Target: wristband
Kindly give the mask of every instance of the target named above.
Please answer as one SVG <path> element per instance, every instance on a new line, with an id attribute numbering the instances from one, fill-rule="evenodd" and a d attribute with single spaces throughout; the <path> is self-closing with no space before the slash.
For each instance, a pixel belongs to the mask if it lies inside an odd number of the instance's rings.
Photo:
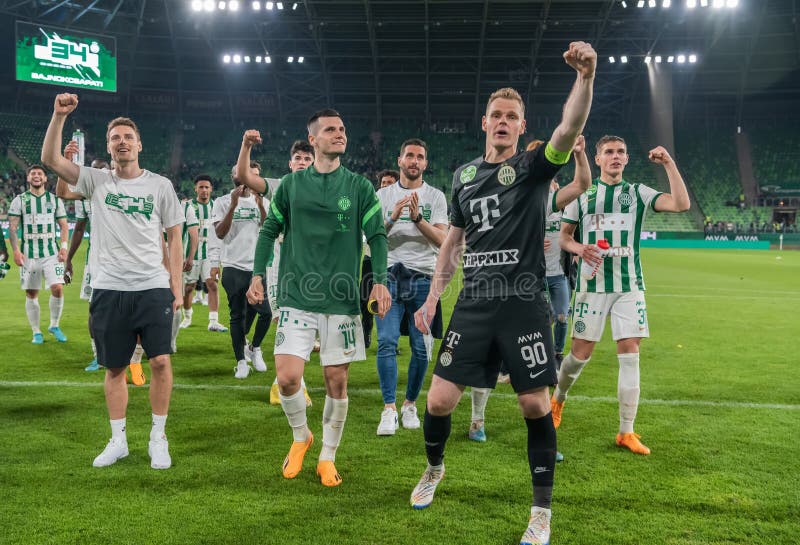
<path id="1" fill-rule="evenodd" d="M 554 148 L 550 142 L 548 142 L 545 149 L 545 156 L 547 160 L 553 164 L 557 165 L 561 165 L 566 164 L 569 160 L 571 154 L 571 150 L 566 152 L 560 151 Z"/>
<path id="2" fill-rule="evenodd" d="M 68 246 L 67 242 L 63 242 L 62 240 L 60 247 L 63 250 L 67 250 L 68 248 Z"/>
<path id="3" fill-rule="evenodd" d="M 394 219 L 393 221 L 390 215 L 387 220 L 386 219 L 388 225 L 391 226 L 393 226 L 395 223 Z"/>

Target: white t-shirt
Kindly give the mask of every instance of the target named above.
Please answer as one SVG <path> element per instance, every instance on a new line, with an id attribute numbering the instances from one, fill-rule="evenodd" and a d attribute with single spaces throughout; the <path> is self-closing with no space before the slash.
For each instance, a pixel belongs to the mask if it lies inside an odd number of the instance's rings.
<path id="1" fill-rule="evenodd" d="M 561 248 L 559 242 L 560 230 L 562 214 L 561 210 L 555 210 L 555 197 L 557 192 L 551 189 L 548 196 L 546 212 L 545 227 L 545 239 L 550 241 L 550 245 L 549 249 L 545 251 L 546 271 L 546 276 L 556 276 L 564 274 L 563 268 L 561 264 Z"/>
<path id="2" fill-rule="evenodd" d="M 392 226 L 387 235 L 388 247 L 388 267 L 400 262 L 407 268 L 430 276 L 434 273 L 438 248 L 425 237 L 408 215 L 407 206 L 402 212 L 396 223 Z M 381 189 L 377 192 L 382 208 L 384 220 L 389 220 L 397 202 L 415 191 L 418 196 L 419 210 L 425 220 L 432 225 L 448 223 L 446 199 L 443 192 L 423 182 L 422 186 L 416 189 L 406 189 L 399 182 Z"/>
<path id="3" fill-rule="evenodd" d="M 169 288 L 169 274 L 163 265 L 162 236 L 163 230 L 183 223 L 184 217 L 179 200 L 170 180 L 146 170 L 137 178 L 125 179 L 117 177 L 114 171 L 102 170 L 81 166 L 79 178 L 75 191 L 91 201 L 92 215 L 92 225 L 90 265 L 92 272 L 91 288 L 124 291 L 139 291 L 157 288 Z"/>
<path id="4" fill-rule="evenodd" d="M 261 213 L 254 197 L 251 193 L 248 197 L 240 197 L 228 232 L 222 241 L 222 252 L 221 259 L 222 267 L 231 267 L 246 271 L 252 271 L 254 266 L 254 257 L 256 245 L 261 224 Z M 231 197 L 229 193 L 215 200 L 212 215 L 212 223 L 216 224 L 225 218 L 231 205 Z M 269 208 L 269 200 L 264 197 L 263 202 L 265 210 Z"/>

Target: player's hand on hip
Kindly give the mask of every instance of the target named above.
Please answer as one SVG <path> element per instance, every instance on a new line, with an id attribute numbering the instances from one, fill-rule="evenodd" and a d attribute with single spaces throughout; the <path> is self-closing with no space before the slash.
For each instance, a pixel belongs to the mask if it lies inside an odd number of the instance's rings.
<path id="1" fill-rule="evenodd" d="M 24 256 L 21 251 L 18 250 L 14 252 L 14 261 L 16 265 L 20 267 L 24 266 L 24 262 L 25 260 Z"/>
<path id="2" fill-rule="evenodd" d="M 77 142 L 74 140 L 70 140 L 64 149 L 63 155 L 67 160 L 72 161 L 73 157 L 79 152 L 79 148 Z"/>
<path id="3" fill-rule="evenodd" d="M 595 245 L 591 244 L 583 245 L 579 254 L 581 258 L 592 266 L 594 266 L 600 263 L 602 258 L 600 253 Z"/>
<path id="4" fill-rule="evenodd" d="M 648 157 L 650 161 L 657 164 L 666 165 L 672 162 L 671 156 L 663 146 L 657 146 L 657 147 L 649 151 Z"/>
<path id="5" fill-rule="evenodd" d="M 418 330 L 424 334 L 430 334 L 431 332 L 430 327 L 436 312 L 437 301 L 426 298 L 425 303 L 415 312 L 414 317 L 415 325 Z"/>
<path id="6" fill-rule="evenodd" d="M 391 307 L 392 301 L 391 295 L 388 289 L 385 285 L 376 283 L 373 287 L 370 294 L 369 299 L 377 302 L 377 314 L 382 320 Z"/>
<path id="7" fill-rule="evenodd" d="M 243 145 L 251 149 L 254 145 L 261 144 L 263 141 L 259 131 L 254 129 L 250 129 L 245 131 L 243 138 Z"/>
<path id="8" fill-rule="evenodd" d="M 60 116 L 64 116 L 68 115 L 76 109 L 78 104 L 78 98 L 76 94 L 64 93 L 57 95 L 54 102 L 54 114 Z"/>
<path id="9" fill-rule="evenodd" d="M 264 300 L 264 293 L 262 284 L 262 280 L 260 276 L 254 276 L 251 281 L 250 286 L 246 294 L 247 299 L 250 304 L 261 304 Z"/>
<path id="10" fill-rule="evenodd" d="M 570 43 L 569 48 L 563 55 L 565 62 L 578 72 L 583 78 L 593 78 L 595 74 L 597 59 L 597 54 L 590 44 L 580 41 Z"/>

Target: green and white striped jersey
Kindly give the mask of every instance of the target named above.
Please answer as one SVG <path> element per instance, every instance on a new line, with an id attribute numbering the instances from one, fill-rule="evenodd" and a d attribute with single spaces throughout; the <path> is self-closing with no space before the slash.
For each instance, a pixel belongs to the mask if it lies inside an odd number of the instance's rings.
<path id="1" fill-rule="evenodd" d="M 589 280 L 579 278 L 577 291 L 595 293 L 615 293 L 645 290 L 639 247 L 642 226 L 648 208 L 655 210 L 654 205 L 661 192 L 641 184 L 631 184 L 624 180 L 612 186 L 596 179 L 587 191 L 565 208 L 561 222 L 577 224 L 581 241 L 585 244 L 593 244 L 604 238 L 608 240 L 611 247 L 595 277 Z"/>
<path id="2" fill-rule="evenodd" d="M 210 232 L 213 228 L 213 224 L 211 220 L 214 200 L 210 198 L 208 203 L 203 204 L 192 198 L 191 203 L 194 209 L 199 225 L 198 244 L 198 248 L 194 258 L 196 260 L 203 260 L 209 257 Z"/>
<path id="3" fill-rule="evenodd" d="M 182 206 L 185 219 L 182 230 L 183 255 L 187 258 L 190 246 L 190 239 L 188 229 L 191 227 L 199 225 L 198 219 L 195 212 L 195 209 L 191 200 L 187 200 L 182 203 Z"/>
<path id="4" fill-rule="evenodd" d="M 21 251 L 28 258 L 43 258 L 57 254 L 59 250 L 59 230 L 56 220 L 67 217 L 63 201 L 51 192 L 46 192 L 38 197 L 27 191 L 13 198 L 7 215 L 21 218 L 20 225 L 22 229 L 22 244 Z"/>

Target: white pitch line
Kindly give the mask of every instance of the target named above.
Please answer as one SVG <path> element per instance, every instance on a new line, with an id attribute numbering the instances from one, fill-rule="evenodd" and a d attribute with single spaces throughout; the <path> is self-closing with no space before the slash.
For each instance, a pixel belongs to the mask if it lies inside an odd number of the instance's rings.
<path id="1" fill-rule="evenodd" d="M 715 408 L 790 410 L 800 410 L 800 404 L 781 404 L 746 402 L 668 399 L 640 399 L 640 404 L 649 405 L 706 407 Z M 12 388 L 17 387 L 59 387 L 82 388 L 101 388 L 103 383 L 59 381 L 0 381 L 0 387 Z M 211 384 L 174 384 L 174 389 L 181 390 L 224 390 L 267 391 L 270 385 L 233 385 Z M 574 401 L 597 403 L 618 403 L 617 398 L 608 396 L 589 396 L 573 395 L 568 398 Z M 360 388 L 348 389 L 348 394 L 370 396 L 379 396 L 382 392 L 378 389 Z M 501 398 L 515 398 L 517 394 L 504 392 L 493 392 L 491 396 Z M 309 388 L 310 393 L 324 393 L 324 388 Z M 468 396 L 469 392 L 465 392 L 463 396 Z"/>
<path id="2" fill-rule="evenodd" d="M 788 301 L 796 301 L 800 300 L 800 297 L 787 297 L 782 295 L 766 296 L 751 296 L 711 294 L 682 294 L 656 293 L 648 292 L 646 295 L 647 298 L 658 297 L 665 297 L 687 299 L 713 299 L 736 300 L 755 300 Z"/>

